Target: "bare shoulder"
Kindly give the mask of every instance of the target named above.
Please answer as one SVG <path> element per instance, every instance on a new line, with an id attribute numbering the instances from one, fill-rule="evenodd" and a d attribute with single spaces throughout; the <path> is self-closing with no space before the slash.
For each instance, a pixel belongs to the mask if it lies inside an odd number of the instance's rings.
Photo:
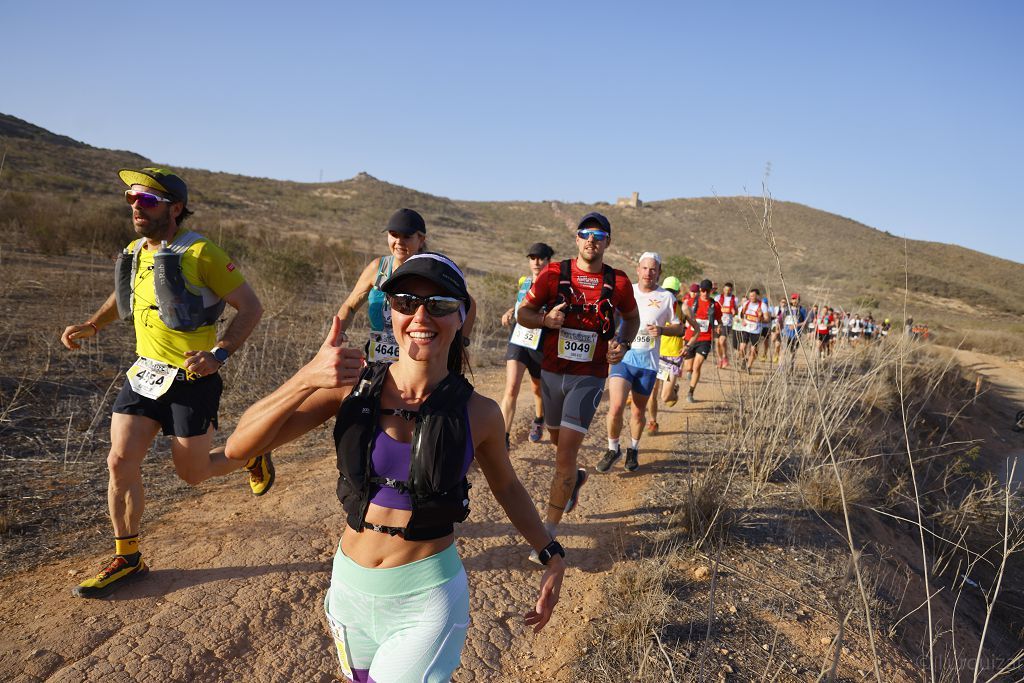
<path id="1" fill-rule="evenodd" d="M 361 275 L 361 278 L 371 277 L 375 277 L 380 267 L 381 261 L 384 257 L 380 256 L 371 260 L 364 269 Z"/>
<path id="2" fill-rule="evenodd" d="M 468 402 L 468 408 L 472 432 L 475 440 L 478 444 L 487 438 L 496 429 L 503 434 L 504 422 L 498 402 L 475 391 Z"/>
<path id="3" fill-rule="evenodd" d="M 467 403 L 471 418 L 475 422 L 479 420 L 483 421 L 492 420 L 497 416 L 500 420 L 501 415 L 500 408 L 498 404 L 494 399 L 484 396 L 475 390 Z"/>

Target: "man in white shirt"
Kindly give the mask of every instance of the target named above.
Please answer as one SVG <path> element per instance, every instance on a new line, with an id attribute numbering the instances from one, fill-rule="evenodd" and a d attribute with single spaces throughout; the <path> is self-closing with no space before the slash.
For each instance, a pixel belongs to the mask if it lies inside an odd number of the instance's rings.
<path id="1" fill-rule="evenodd" d="M 762 331 L 770 317 L 768 304 L 761 300 L 759 289 L 753 288 L 748 293 L 747 299 L 739 308 L 738 315 L 742 322 L 742 327 L 740 333 L 740 358 L 745 360 L 745 369 L 749 374 L 756 359 L 757 345 L 762 335 Z"/>
<path id="2" fill-rule="evenodd" d="M 661 257 L 655 252 L 645 252 L 639 259 L 637 269 L 638 282 L 632 286 L 640 317 L 640 327 L 623 359 L 610 368 L 608 384 L 609 408 L 607 419 L 609 449 L 595 468 L 600 472 L 607 472 L 622 454 L 619 443 L 627 397 L 632 393 L 632 404 L 630 421 L 631 445 L 627 450 L 624 466 L 628 472 L 638 468 L 638 446 L 645 425 L 647 404 L 656 384 L 661 336 L 665 333 L 678 335 L 683 333 L 683 327 L 675 311 L 673 295 L 658 285 L 661 272 Z"/>

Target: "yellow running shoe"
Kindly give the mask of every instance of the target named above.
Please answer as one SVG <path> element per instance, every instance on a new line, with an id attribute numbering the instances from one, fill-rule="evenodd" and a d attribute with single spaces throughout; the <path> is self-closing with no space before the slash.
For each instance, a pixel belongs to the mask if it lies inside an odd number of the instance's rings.
<path id="1" fill-rule="evenodd" d="M 112 592 L 118 587 L 138 578 L 145 576 L 149 570 L 147 565 L 140 555 L 136 564 L 132 565 L 124 556 L 115 555 L 105 568 L 93 577 L 82 582 L 72 591 L 75 596 L 86 598 L 97 598 L 102 597 Z"/>
<path id="2" fill-rule="evenodd" d="M 268 492 L 275 480 L 275 470 L 272 461 L 270 452 L 263 455 L 254 457 L 247 462 L 245 466 L 249 473 L 249 485 L 254 496 L 261 496 Z"/>

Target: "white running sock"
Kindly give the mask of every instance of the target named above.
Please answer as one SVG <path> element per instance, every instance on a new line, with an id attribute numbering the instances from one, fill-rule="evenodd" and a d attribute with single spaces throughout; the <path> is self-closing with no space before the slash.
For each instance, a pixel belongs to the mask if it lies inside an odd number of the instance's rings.
<path id="1" fill-rule="evenodd" d="M 620 439 L 614 439 L 608 438 L 608 446 L 609 450 L 617 451 L 620 447 Z"/>
<path id="2" fill-rule="evenodd" d="M 639 445 L 639 439 L 631 439 L 631 447 L 633 450 L 637 450 Z"/>

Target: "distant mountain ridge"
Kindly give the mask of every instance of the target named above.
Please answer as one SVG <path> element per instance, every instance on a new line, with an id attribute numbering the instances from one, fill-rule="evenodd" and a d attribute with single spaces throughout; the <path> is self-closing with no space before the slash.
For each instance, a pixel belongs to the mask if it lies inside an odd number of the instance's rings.
<path id="1" fill-rule="evenodd" d="M 85 148 L 91 147 L 85 143 L 75 140 L 69 137 L 53 133 L 47 130 L 16 117 L 0 113 L 0 137 L 14 138 L 38 141 L 58 145 Z"/>
<path id="2" fill-rule="evenodd" d="M 583 213 L 598 209 L 610 217 L 614 228 L 609 261 L 632 275 L 632 259 L 647 249 L 702 262 L 706 275 L 719 282 L 731 280 L 741 289 L 753 284 L 769 288 L 774 299 L 783 292 L 772 255 L 757 230 L 763 206 L 759 197 L 694 198 L 650 202 L 639 208 L 565 202 L 487 202 L 452 200 L 392 184 L 364 173 L 340 182 L 298 183 L 192 169 L 179 169 L 189 183 L 197 227 L 250 226 L 303 236 L 323 236 L 344 241 L 369 254 L 381 253 L 386 245 L 380 231 L 393 209 L 406 205 L 421 211 L 427 220 L 430 246 L 451 254 L 473 274 L 496 272 L 511 276 L 525 271 L 524 249 L 535 241 L 547 241 L 561 258 L 573 253 L 573 225 Z M 987 321 L 985 325 L 1013 325 L 1024 312 L 1024 265 L 957 246 L 899 238 L 847 218 L 792 202 L 774 201 L 772 219 L 788 287 L 804 294 L 806 303 L 820 301 L 864 311 L 903 311 L 903 282 L 910 280 L 910 314 L 963 328 L 962 309 Z M 0 113 L 0 154 L 7 154 L 0 189 L 33 195 L 43 187 L 61 189 L 95 202 L 116 202 L 120 188 L 116 169 L 152 163 L 135 153 L 97 148 Z M 905 246 L 910 266 L 903 267 Z"/>

